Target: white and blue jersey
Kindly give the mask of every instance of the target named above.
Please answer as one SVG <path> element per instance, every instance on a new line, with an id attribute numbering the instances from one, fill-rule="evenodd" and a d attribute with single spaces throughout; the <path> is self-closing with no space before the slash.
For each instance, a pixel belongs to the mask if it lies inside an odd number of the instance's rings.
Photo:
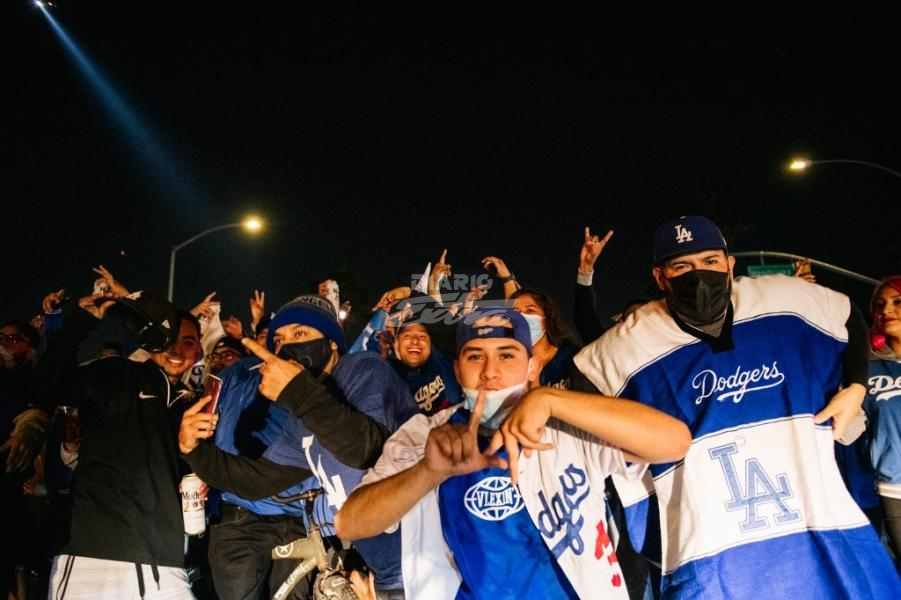
<path id="1" fill-rule="evenodd" d="M 542 440 L 554 445 L 553 450 L 532 453 L 530 458 L 520 455 L 519 486 L 513 486 L 506 470 L 489 468 L 464 476 L 452 477 L 427 494 L 401 520 L 405 597 L 417 599 L 482 598 L 497 600 L 505 598 L 627 598 L 626 586 L 607 530 L 604 497 L 604 478 L 612 472 L 632 478 L 641 476 L 645 465 L 626 465 L 621 451 L 565 424 L 551 420 Z M 449 421 L 468 422 L 470 414 L 456 405 L 432 416 L 416 415 L 386 442 L 381 459 L 363 480 L 363 484 L 375 482 L 411 467 L 422 458 L 429 431 Z M 480 436 L 480 448 L 489 442 Z"/>
<path id="2" fill-rule="evenodd" d="M 512 484 L 507 469 L 489 468 L 474 473 L 450 478 L 439 487 L 439 507 L 444 535 L 462 579 L 457 595 L 461 599 L 490 598 L 525 598 L 540 597 L 550 600 L 573 600 L 578 597 L 554 558 L 554 552 L 562 552 L 566 545 L 554 550 L 548 548 L 529 516 L 518 487 Z M 461 408 L 448 422 L 466 424 L 470 417 L 470 412 Z M 478 439 L 480 451 L 485 451 L 491 439 L 481 435 Z M 587 486 L 572 502 L 577 506 L 588 492 Z M 581 538 L 575 538 L 580 550 L 585 550 Z M 497 454 L 506 460 L 506 451 Z M 498 560 L 507 556 L 510 560 Z"/>
<path id="3" fill-rule="evenodd" d="M 662 300 L 648 303 L 577 355 L 574 363 L 602 393 L 639 400 L 687 423 L 694 438 L 683 462 L 651 466 L 641 487 L 614 478 L 629 517 L 630 534 L 636 547 L 651 552 L 655 511 L 659 511 L 659 557 L 663 573 L 663 597 L 871 598 L 900 596 L 899 578 L 865 517 L 845 489 L 835 462 L 830 422 L 816 426 L 812 419 L 838 390 L 850 308 L 848 297 L 794 277 L 736 278 L 731 297 L 734 314 L 731 336 L 735 347 L 717 350 L 678 327 Z M 648 529 L 637 526 L 642 518 Z"/>
<path id="4" fill-rule="evenodd" d="M 888 497 L 901 499 L 901 360 L 872 358 L 870 362 L 870 366 L 866 397 L 863 405 L 868 421 L 867 427 L 871 462 L 876 472 L 877 488 L 880 495 Z"/>

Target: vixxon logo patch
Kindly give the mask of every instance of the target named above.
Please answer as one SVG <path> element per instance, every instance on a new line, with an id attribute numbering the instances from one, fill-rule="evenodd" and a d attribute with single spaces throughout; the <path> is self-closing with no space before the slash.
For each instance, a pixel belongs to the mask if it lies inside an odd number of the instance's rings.
<path id="1" fill-rule="evenodd" d="M 464 503 L 467 510 L 472 514 L 484 520 L 493 521 L 502 520 L 524 508 L 524 503 L 517 487 L 513 485 L 509 477 L 494 476 L 486 478 L 469 488 L 464 495 Z"/>

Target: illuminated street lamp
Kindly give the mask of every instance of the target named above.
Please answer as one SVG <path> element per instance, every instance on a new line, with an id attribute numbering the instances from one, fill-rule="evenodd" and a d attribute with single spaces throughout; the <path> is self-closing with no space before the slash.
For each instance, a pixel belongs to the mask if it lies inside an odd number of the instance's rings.
<path id="1" fill-rule="evenodd" d="M 209 228 L 179 244 L 172 247 L 170 254 L 170 261 L 168 281 L 168 290 L 167 297 L 170 302 L 173 300 L 174 290 L 175 264 L 176 254 L 178 250 L 202 237 L 213 232 L 231 228 L 243 228 L 251 233 L 257 233 L 263 229 L 263 222 L 259 217 L 251 216 L 240 222 L 232 223 Z"/>
<path id="2" fill-rule="evenodd" d="M 850 159 L 811 160 L 804 158 L 798 158 L 792 160 L 788 166 L 788 169 L 795 172 L 803 172 L 813 165 L 836 163 L 846 163 L 863 165 L 875 168 L 891 174 L 901 179 L 901 173 L 885 166 L 867 161 Z"/>

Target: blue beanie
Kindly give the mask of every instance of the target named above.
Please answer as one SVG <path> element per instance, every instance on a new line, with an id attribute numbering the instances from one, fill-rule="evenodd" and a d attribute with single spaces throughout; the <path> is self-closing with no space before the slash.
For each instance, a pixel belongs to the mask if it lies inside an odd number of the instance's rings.
<path id="1" fill-rule="evenodd" d="M 310 326 L 318 330 L 327 338 L 337 344 L 339 353 L 343 355 L 346 351 L 344 333 L 338 322 L 334 307 L 331 302 L 316 295 L 309 294 L 300 296 L 283 305 L 277 312 L 269 324 L 269 329 L 267 339 L 267 346 L 270 351 L 274 351 L 274 337 L 276 330 L 285 325 L 292 324 L 298 324 Z"/>

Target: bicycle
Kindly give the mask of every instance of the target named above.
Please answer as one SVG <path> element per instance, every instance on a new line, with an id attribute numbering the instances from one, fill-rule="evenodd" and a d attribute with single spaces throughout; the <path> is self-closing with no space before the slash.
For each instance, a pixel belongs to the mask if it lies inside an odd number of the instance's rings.
<path id="1" fill-rule="evenodd" d="M 302 580 L 316 568 L 319 572 L 313 582 L 313 596 L 315 600 L 359 600 L 348 579 L 341 574 L 343 565 L 337 556 L 337 565 L 332 565 L 323 538 L 320 525 L 313 520 L 314 499 L 325 492 L 322 488 L 316 488 L 288 497 L 278 497 L 279 502 L 288 503 L 299 500 L 303 502 L 308 525 L 307 536 L 293 541 L 285 545 L 276 546 L 272 551 L 272 560 L 300 559 L 300 563 L 292 571 L 275 593 L 272 600 L 285 600 Z"/>

